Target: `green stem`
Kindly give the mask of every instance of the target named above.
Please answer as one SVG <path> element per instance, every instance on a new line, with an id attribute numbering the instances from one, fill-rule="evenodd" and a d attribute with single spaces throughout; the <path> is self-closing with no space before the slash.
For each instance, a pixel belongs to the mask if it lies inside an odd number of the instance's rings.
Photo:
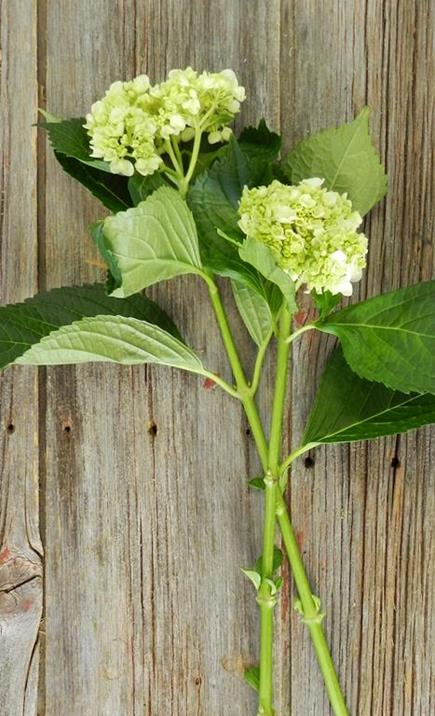
<path id="1" fill-rule="evenodd" d="M 266 352 L 271 339 L 273 333 L 270 330 L 270 332 L 259 346 L 255 363 L 254 367 L 250 389 L 252 396 L 254 396 L 258 388 L 261 376 L 261 371 L 263 364 Z"/>
<path id="2" fill-rule="evenodd" d="M 311 638 L 333 711 L 336 716 L 348 716 L 348 712 L 335 669 L 322 624 L 322 620 L 324 616 L 320 610 L 319 600 L 314 599 L 301 556 L 299 548 L 290 519 L 285 501 L 280 491 L 277 498 L 277 514 L 279 525 L 299 596 L 300 602 L 299 609 L 303 615 L 302 620 L 308 627 Z"/>
<path id="3" fill-rule="evenodd" d="M 179 165 L 177 158 L 174 152 L 173 147 L 170 140 L 165 140 L 164 145 L 167 152 L 171 160 L 175 170 L 175 173 L 178 178 L 180 183 L 183 179 L 184 174 L 183 171 L 183 167 Z"/>
<path id="4" fill-rule="evenodd" d="M 276 375 L 268 455 L 268 468 L 264 479 L 265 485 L 265 505 L 263 530 L 262 579 L 258 599 L 260 606 L 261 621 L 260 626 L 260 672 L 259 695 L 259 714 L 272 715 L 273 711 L 273 608 L 276 602 L 276 597 L 271 594 L 271 587 L 270 580 L 273 580 L 273 567 L 277 496 L 279 492 L 279 475 L 278 468 L 281 446 L 283 413 L 287 382 L 289 350 L 289 345 L 286 340 L 291 328 L 291 316 L 286 308 L 282 313 L 279 326 Z"/>
<path id="5" fill-rule="evenodd" d="M 278 462 L 280 445 L 275 436 L 273 442 L 273 450 L 269 450 L 258 411 L 245 377 L 217 287 L 209 276 L 208 285 L 210 296 L 238 389 L 257 448 L 262 467 L 266 476 L 265 484 L 268 491 L 267 480 L 276 484 L 271 491 L 274 495 L 265 509 L 265 527 L 268 534 L 272 533 L 271 506 L 273 504 L 300 599 L 303 619 L 307 624 L 332 707 L 336 716 L 348 716 L 348 713 L 321 623 L 322 617 L 318 602 L 313 597 L 286 505 L 280 489 L 276 489 L 277 481 L 270 480 L 269 459 L 275 457 L 278 445 Z M 290 345 L 281 339 L 278 347 L 277 370 L 274 407 L 272 419 L 272 428 L 281 435 L 282 416 L 278 422 L 278 411 L 282 415 L 285 398 L 286 382 L 287 362 L 284 370 L 284 346 Z M 273 611 L 270 607 L 263 617 L 262 632 L 262 652 L 269 655 L 273 632 Z M 271 689 L 271 673 L 268 661 L 265 665 L 267 675 L 263 677 L 263 690 L 267 692 L 268 700 Z M 280 466 L 276 465 L 277 476 L 288 467 L 293 459 L 303 451 L 298 449 Z M 260 704 L 258 716 L 273 716 L 270 693 L 270 703 Z M 260 692 L 262 678 L 260 665 Z M 272 566 L 273 564 L 273 541 L 272 543 Z M 284 333 L 285 324 L 280 326 Z M 270 542 L 266 545 L 268 552 Z M 288 321 L 286 316 L 283 321 Z"/>
<path id="6" fill-rule="evenodd" d="M 316 324 L 308 324 L 303 326 L 297 330 L 287 337 L 287 341 L 289 344 L 291 343 L 301 335 L 306 332 L 310 330 L 312 330 L 316 328 Z"/>
<path id="7" fill-rule="evenodd" d="M 190 180 L 191 180 L 195 168 L 199 153 L 201 144 L 202 130 L 198 127 L 195 132 L 194 140 L 188 169 L 186 174 L 184 178 L 180 184 L 180 192 L 184 199 L 185 195 L 186 196 Z"/>

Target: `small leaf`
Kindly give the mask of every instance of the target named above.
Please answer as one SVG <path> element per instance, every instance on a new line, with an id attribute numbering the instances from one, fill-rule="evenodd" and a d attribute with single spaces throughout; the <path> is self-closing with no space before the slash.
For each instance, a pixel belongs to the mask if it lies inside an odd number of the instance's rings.
<path id="1" fill-rule="evenodd" d="M 277 591 L 278 591 L 282 588 L 283 584 L 283 580 L 282 576 L 279 576 L 275 581 L 275 586 Z"/>
<path id="2" fill-rule="evenodd" d="M 261 575 L 257 572 L 255 570 L 249 569 L 241 569 L 241 570 L 250 580 L 254 585 L 254 586 L 258 592 L 261 585 Z"/>
<path id="3" fill-rule="evenodd" d="M 293 313 L 296 311 L 295 295 L 295 286 L 289 275 L 277 266 L 269 247 L 251 237 L 247 237 L 243 244 L 239 249 L 239 253 L 242 260 L 254 266 L 265 278 L 278 286 L 287 302 L 290 312 Z"/>
<path id="4" fill-rule="evenodd" d="M 234 297 L 237 307 L 247 329 L 253 341 L 259 346 L 270 336 L 274 323 L 271 309 L 265 297 L 248 286 L 233 280 L 231 283 Z"/>
<path id="5" fill-rule="evenodd" d="M 108 163 L 99 159 L 95 159 L 90 156 L 91 152 L 89 141 L 89 137 L 86 130 L 83 125 L 85 121 L 83 118 L 73 118 L 73 119 L 50 122 L 43 122 L 38 125 L 48 131 L 50 141 L 56 153 L 72 157 L 84 163 L 101 170 L 110 173 L 110 167 Z"/>
<path id="6" fill-rule="evenodd" d="M 200 374 L 205 372 L 199 357 L 182 342 L 156 325 L 134 318 L 118 316 L 98 315 L 80 320 L 54 331 L 34 345 L 14 362 L 18 364 L 46 365 L 73 364 L 91 362 L 109 362 L 127 365 L 154 363 L 183 369 Z"/>
<path id="7" fill-rule="evenodd" d="M 143 176 L 136 172 L 135 174 L 128 179 L 128 191 L 134 206 L 136 206 L 143 201 L 156 190 L 161 187 L 167 185 L 162 175 L 158 172 L 147 176 Z"/>
<path id="8" fill-rule="evenodd" d="M 283 555 L 281 549 L 274 545 L 273 564 L 273 573 L 278 570 L 281 566 L 283 561 Z M 255 569 L 262 575 L 262 556 L 260 556 L 256 562 Z"/>
<path id="9" fill-rule="evenodd" d="M 341 311 L 330 314 L 326 320 L 315 323 L 319 330 L 336 335 L 341 341 L 345 358 L 354 372 L 362 378 L 383 383 L 388 387 L 405 392 L 435 393 L 435 280 L 394 291 L 345 308 Z"/>
<path id="10" fill-rule="evenodd" d="M 260 683 L 260 670 L 258 666 L 250 666 L 245 669 L 244 674 L 244 680 L 254 689 L 258 692 Z"/>
<path id="11" fill-rule="evenodd" d="M 315 177 L 323 178 L 328 189 L 343 193 L 347 192 L 354 208 L 362 215 L 366 214 L 387 192 L 387 179 L 370 136 L 368 123 L 369 110 L 366 106 L 352 122 L 311 136 L 299 143 L 290 153 L 285 162 L 284 167 L 291 182 L 295 184 L 306 178 Z"/>
<path id="12" fill-rule="evenodd" d="M 72 323 L 81 317 L 108 314 L 120 316 L 132 316 L 158 325 L 176 337 L 180 337 L 176 327 L 160 307 L 145 296 L 135 296 L 124 300 L 114 299 L 106 295 L 103 284 L 95 284 L 86 286 L 58 288 L 35 296 L 22 303 L 0 307 L 0 369 L 11 364 L 33 345 L 40 342 L 42 338 L 58 328 Z"/>
<path id="13" fill-rule="evenodd" d="M 110 254 L 117 265 L 122 278 L 120 286 L 115 289 L 112 295 L 119 297 L 124 297 L 137 292 L 157 282 L 188 273 L 201 273 L 201 261 L 195 224 L 187 205 L 176 191 L 168 187 L 162 187 L 153 192 L 147 199 L 136 207 L 107 218 L 104 222 L 103 237 L 106 254 Z"/>
<path id="14" fill-rule="evenodd" d="M 251 479 L 248 483 L 248 485 L 254 489 L 255 489 L 263 491 L 265 490 L 265 486 L 264 479 L 263 477 L 258 477 Z"/>
<path id="15" fill-rule="evenodd" d="M 431 394 L 406 394 L 392 390 L 379 383 L 370 382 L 360 378 L 349 368 L 340 349 L 333 352 L 322 378 L 303 438 L 303 444 L 314 443 L 336 443 L 370 439 L 399 433 L 435 422 L 435 396 Z"/>

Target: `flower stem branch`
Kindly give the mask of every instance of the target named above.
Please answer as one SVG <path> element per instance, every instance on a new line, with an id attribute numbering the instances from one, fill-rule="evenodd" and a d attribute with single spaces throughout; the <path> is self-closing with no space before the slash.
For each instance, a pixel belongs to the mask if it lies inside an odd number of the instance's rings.
<path id="1" fill-rule="evenodd" d="M 259 384 L 261 376 L 261 371 L 263 364 L 266 352 L 272 336 L 274 331 L 270 331 L 270 332 L 259 346 L 255 362 L 250 389 L 253 397 L 257 391 Z"/>

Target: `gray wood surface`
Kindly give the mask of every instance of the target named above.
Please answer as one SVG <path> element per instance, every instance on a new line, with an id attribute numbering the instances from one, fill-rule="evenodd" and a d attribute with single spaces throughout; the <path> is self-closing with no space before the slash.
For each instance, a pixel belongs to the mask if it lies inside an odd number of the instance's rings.
<path id="1" fill-rule="evenodd" d="M 0 376 L 0 716 L 214 716 L 255 714 L 255 696 L 239 678 L 244 665 L 256 661 L 258 624 L 252 589 L 240 572 L 260 552 L 260 495 L 247 492 L 246 482 L 259 466 L 241 411 L 225 394 L 204 389 L 199 379 L 166 369 L 93 366 L 40 370 L 15 368 Z M 33 125 L 38 104 L 61 116 L 80 116 L 112 81 L 145 71 L 158 80 L 171 67 L 234 68 L 249 91 L 242 122 L 256 121 L 262 116 L 283 133 L 288 145 L 307 133 L 351 118 L 366 102 L 372 107 L 372 128 L 390 177 L 390 195 L 367 221 L 371 263 L 360 288 L 361 298 L 434 276 L 434 257 L 430 205 L 430 5 L 428 0 L 281 0 L 222 0 L 216 4 L 195 0 L 4 0 L 0 3 L 2 28 L 2 159 L 0 301 L 17 301 L 41 289 L 101 278 L 86 226 L 103 214 L 96 202 L 63 173 Z M 300 459 L 292 475 L 290 504 L 313 584 L 327 612 L 326 626 L 353 716 L 428 716 L 435 711 L 430 689 L 433 565 L 434 432 L 427 428 L 401 437 L 348 447 L 320 449 L 311 455 L 313 465 Z M 307 636 L 292 608 L 293 587 L 284 590 L 277 611 L 277 715 L 322 716 L 330 713 Z M 187 338 L 215 370 L 230 378 L 204 289 L 193 279 L 184 278 L 154 288 L 154 295 L 174 315 Z M 330 343 L 308 334 L 295 350 L 286 437 L 289 444 L 300 435 Z M 248 363 L 253 355 L 241 326 L 236 334 Z M 267 379 L 262 387 L 261 410 L 265 417 L 272 387 Z M 42 622 L 41 537 L 44 548 L 44 616 Z"/>

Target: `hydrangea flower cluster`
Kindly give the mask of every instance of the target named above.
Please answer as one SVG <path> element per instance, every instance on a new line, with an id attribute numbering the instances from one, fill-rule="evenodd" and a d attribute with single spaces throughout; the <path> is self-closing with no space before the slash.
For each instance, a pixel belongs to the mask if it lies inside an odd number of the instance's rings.
<path id="1" fill-rule="evenodd" d="M 238 85 L 236 76 L 232 70 L 225 70 L 219 73 L 204 72 L 200 74 L 189 67 L 184 70 L 172 70 L 164 82 L 152 86 L 147 75 L 140 75 L 130 82 L 114 82 L 103 98 L 92 105 L 91 111 L 86 117 L 85 127 L 91 139 L 92 156 L 109 162 L 112 172 L 129 176 L 136 170 L 143 175 L 153 174 L 162 164 L 162 155 L 167 149 L 167 142 L 173 137 L 180 141 L 190 141 L 196 132 L 207 133 L 210 144 L 229 140 L 232 130 L 227 126 L 233 119 L 245 97 L 244 88 Z"/>
<path id="2" fill-rule="evenodd" d="M 297 186 L 288 186 L 274 180 L 270 185 L 251 189 L 245 188 L 240 203 L 239 211 L 241 217 L 239 225 L 245 234 L 269 246 L 278 265 L 291 276 L 298 286 L 305 284 L 308 291 L 315 290 L 318 294 L 328 290 L 333 294 L 352 295 L 352 282 L 359 281 L 366 263 L 367 239 L 365 235 L 356 231 L 362 221 L 360 214 L 352 209 L 352 205 L 346 194 L 340 194 L 322 187 L 323 179 L 315 177 L 301 181 Z"/>

